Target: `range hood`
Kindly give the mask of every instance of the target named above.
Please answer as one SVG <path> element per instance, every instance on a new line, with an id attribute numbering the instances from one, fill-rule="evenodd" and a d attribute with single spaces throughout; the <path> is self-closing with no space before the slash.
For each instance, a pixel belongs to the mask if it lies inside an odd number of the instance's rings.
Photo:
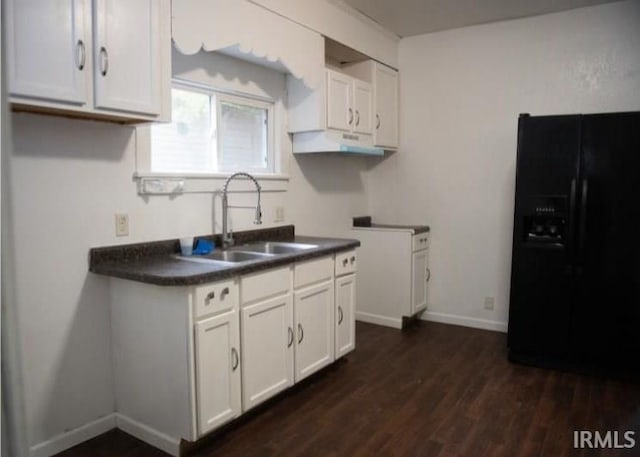
<path id="1" fill-rule="evenodd" d="M 293 134 L 293 153 L 299 154 L 306 153 L 335 152 L 354 154 L 380 156 L 384 156 L 384 149 L 373 146 L 371 135 L 360 135 L 351 133 L 332 130 L 323 130 L 321 131 L 314 131 L 297 133 Z"/>

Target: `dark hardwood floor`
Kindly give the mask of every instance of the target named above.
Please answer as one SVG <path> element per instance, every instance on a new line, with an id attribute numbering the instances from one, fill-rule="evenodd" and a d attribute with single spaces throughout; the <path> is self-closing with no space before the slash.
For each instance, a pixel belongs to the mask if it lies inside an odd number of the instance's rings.
<path id="1" fill-rule="evenodd" d="M 406 332 L 361 323 L 357 323 L 357 350 L 343 360 L 216 434 L 192 455 L 199 457 L 266 457 L 270 456 L 313 457 L 365 457 L 376 456 L 423 457 L 640 456 L 640 385 L 516 365 L 507 362 L 505 334 L 432 323 L 421 322 Z M 116 429 L 62 453 L 56 457 L 163 457 L 167 455 Z M 573 430 L 635 431 L 635 449 L 599 450 L 573 450 Z"/>

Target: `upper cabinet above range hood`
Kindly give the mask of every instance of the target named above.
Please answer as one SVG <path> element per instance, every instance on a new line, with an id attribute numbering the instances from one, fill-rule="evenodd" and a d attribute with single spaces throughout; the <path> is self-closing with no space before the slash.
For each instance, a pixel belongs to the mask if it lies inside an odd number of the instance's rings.
<path id="1" fill-rule="evenodd" d="M 289 132 L 293 134 L 293 153 L 330 152 L 340 152 L 384 156 L 384 150 L 393 150 L 397 148 L 397 71 L 371 61 L 365 61 L 334 69 L 326 69 L 324 83 L 318 90 L 310 90 L 294 78 L 289 77 L 287 82 L 288 92 Z M 378 77 L 381 72 L 393 78 Z"/>

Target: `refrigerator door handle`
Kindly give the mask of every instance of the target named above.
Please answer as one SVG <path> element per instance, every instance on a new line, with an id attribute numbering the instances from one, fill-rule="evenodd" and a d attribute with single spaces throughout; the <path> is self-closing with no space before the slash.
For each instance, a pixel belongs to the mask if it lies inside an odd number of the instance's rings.
<path id="1" fill-rule="evenodd" d="M 569 206 L 569 223 L 566 248 L 567 258 L 567 266 L 566 270 L 569 275 L 572 275 L 574 271 L 575 256 L 575 247 L 574 243 L 575 233 L 576 208 L 577 188 L 577 179 L 573 177 L 571 184 Z"/>
<path id="2" fill-rule="evenodd" d="M 582 179 L 581 205 L 580 212 L 579 238 L 578 240 L 578 274 L 582 274 L 585 252 L 587 221 L 587 210 L 588 188 L 588 179 Z"/>

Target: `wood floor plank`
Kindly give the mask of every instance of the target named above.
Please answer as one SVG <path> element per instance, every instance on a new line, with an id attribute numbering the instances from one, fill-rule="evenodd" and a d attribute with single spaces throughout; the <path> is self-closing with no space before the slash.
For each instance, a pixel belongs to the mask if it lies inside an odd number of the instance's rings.
<path id="1" fill-rule="evenodd" d="M 193 452 L 195 457 L 478 457 L 515 457 L 640 456 L 640 385 L 512 364 L 507 361 L 506 336 L 499 333 L 432 323 L 421 322 L 406 332 L 362 323 L 357 323 L 357 350 L 342 361 L 314 376 L 208 439 L 200 450 Z M 166 457 L 163 453 L 118 430 L 114 430 L 60 454 L 55 457 Z M 573 430 L 636 431 L 637 448 L 628 450 L 573 450 Z"/>

